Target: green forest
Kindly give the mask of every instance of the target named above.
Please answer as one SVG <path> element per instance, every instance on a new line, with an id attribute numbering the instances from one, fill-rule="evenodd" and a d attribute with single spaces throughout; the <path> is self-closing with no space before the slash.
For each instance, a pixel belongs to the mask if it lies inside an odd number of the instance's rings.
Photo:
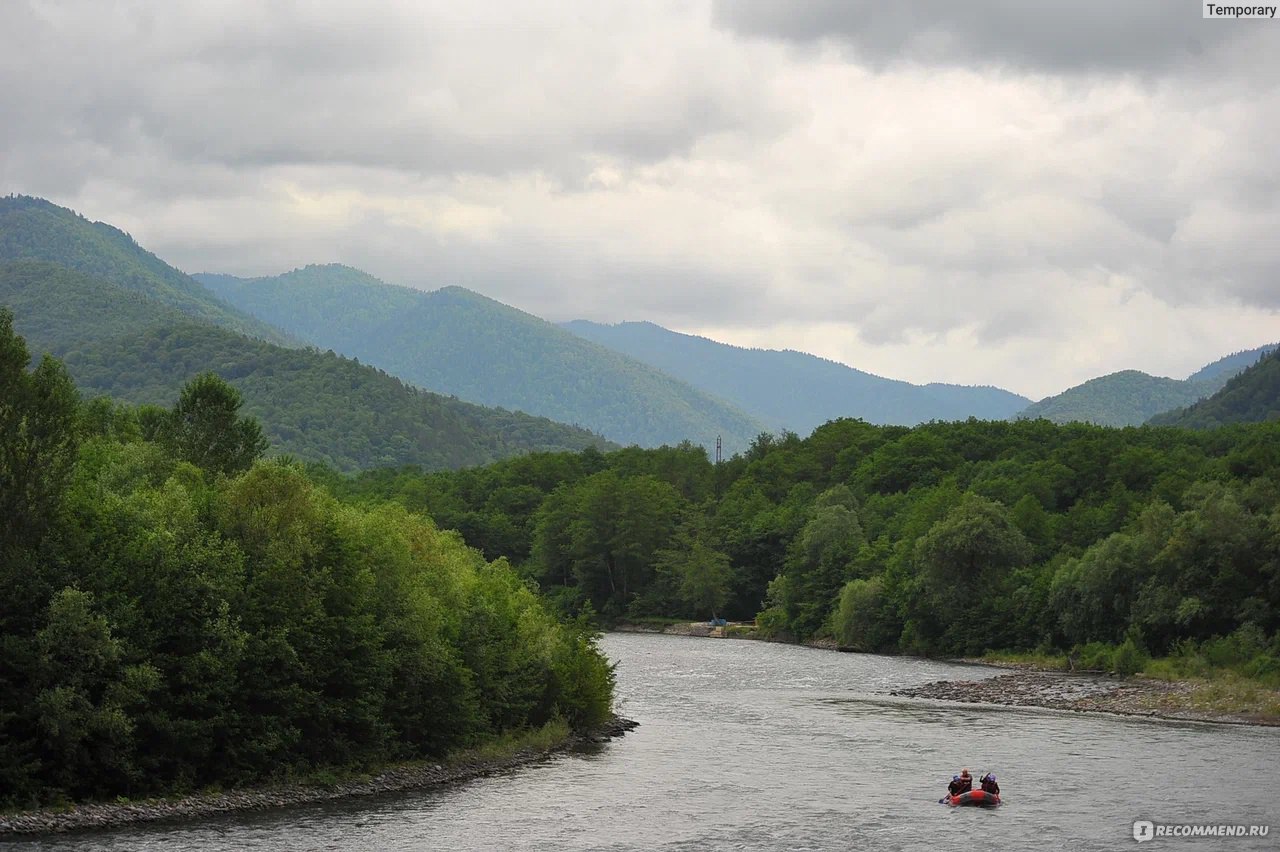
<path id="1" fill-rule="evenodd" d="M 426 517 L 398 505 L 340 502 L 289 458 L 261 459 L 267 441 L 259 422 L 243 414 L 240 393 L 213 373 L 198 374 L 164 407 L 81 400 L 64 365 L 48 355 L 34 365 L 8 310 L 0 309 L 0 583 L 0 805 L 12 807 L 205 790 L 441 755 L 511 732 L 558 724 L 589 728 L 610 714 L 613 676 L 586 621 L 564 622 L 503 559 L 490 561 Z"/>
<path id="2" fill-rule="evenodd" d="M 748 452 L 716 466 L 695 446 L 531 455 L 476 469 L 434 474 L 408 469 L 368 471 L 349 481 L 331 477 L 332 487 L 349 500 L 396 501 L 454 530 L 492 559 L 504 557 L 568 613 L 595 610 L 607 620 L 659 617 L 753 619 L 764 633 L 795 638 L 830 637 L 848 649 L 954 656 L 1001 650 L 1077 653 L 1085 647 L 1122 645 L 1139 654 L 1166 654 L 1220 637 L 1263 675 L 1278 674 L 1275 634 L 1280 624 L 1280 423 L 1249 424 L 1201 432 L 1147 427 L 1120 429 L 1042 421 L 933 423 L 910 429 L 841 419 L 820 427 L 809 437 L 760 435 Z"/>

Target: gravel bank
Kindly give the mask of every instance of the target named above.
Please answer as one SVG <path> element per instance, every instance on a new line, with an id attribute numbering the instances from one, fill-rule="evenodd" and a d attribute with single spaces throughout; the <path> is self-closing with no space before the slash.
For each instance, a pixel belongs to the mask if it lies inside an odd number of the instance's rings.
<path id="1" fill-rule="evenodd" d="M 128 824 L 164 820 L 200 818 L 233 811 L 262 810 L 343 798 L 422 788 L 463 781 L 543 759 L 552 754 L 621 736 L 638 726 L 637 722 L 615 716 L 610 722 L 589 734 L 575 735 L 549 750 L 526 749 L 495 760 L 481 760 L 454 765 L 428 763 L 393 767 L 367 779 L 345 782 L 325 787 L 290 785 L 133 803 L 110 803 L 78 805 L 63 811 L 42 810 L 0 815 L 0 837 L 22 834 L 39 834 L 111 828 Z"/>
<path id="2" fill-rule="evenodd" d="M 963 702 L 1035 707 L 1086 712 L 1103 712 L 1165 719 L 1237 724 L 1280 726 L 1280 720 L 1263 714 L 1205 712 L 1191 706 L 1195 685 L 1185 682 L 1170 682 L 1141 678 L 1122 679 L 1103 675 L 1019 670 L 1012 673 L 978 681 L 940 681 L 913 688 L 891 691 L 891 695 Z"/>

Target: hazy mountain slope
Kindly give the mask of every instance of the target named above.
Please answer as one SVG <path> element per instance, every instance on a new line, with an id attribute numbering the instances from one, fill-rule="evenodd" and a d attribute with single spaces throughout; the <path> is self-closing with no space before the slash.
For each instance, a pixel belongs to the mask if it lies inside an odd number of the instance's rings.
<path id="1" fill-rule="evenodd" d="M 1157 414 L 1191 405 L 1217 392 L 1235 375 L 1257 361 L 1262 354 L 1276 350 L 1277 344 L 1232 354 L 1207 365 L 1185 380 L 1157 377 L 1133 370 L 1123 371 L 1096 378 L 1035 403 L 1019 413 L 1019 417 L 1031 419 L 1042 418 L 1062 423 L 1078 421 L 1118 427 L 1143 424 Z"/>
<path id="2" fill-rule="evenodd" d="M 0 261 L 30 260 L 57 263 L 146 296 L 196 319 L 266 340 L 287 345 L 295 342 L 278 330 L 232 307 L 189 276 L 168 265 L 133 241 L 127 234 L 105 223 L 91 221 L 70 210 L 41 199 L 22 196 L 0 197 Z"/>
<path id="3" fill-rule="evenodd" d="M 271 278 L 241 279 L 210 275 L 196 276 L 229 302 L 309 342 L 372 363 L 412 383 L 477 402 L 513 408 L 585 426 L 615 441 L 651 446 L 688 440 L 706 446 L 722 436 L 727 453 L 743 449 L 766 425 L 717 398 L 635 360 L 581 338 L 543 320 L 457 286 L 429 292 L 387 285 L 349 266 L 312 266 Z"/>
<path id="4" fill-rule="evenodd" d="M 1221 387 L 1232 377 L 1258 362 L 1262 356 L 1280 348 L 1280 343 L 1274 343 L 1262 347 L 1238 352 L 1224 357 L 1202 368 L 1187 378 L 1188 381 L 1219 382 L 1215 390 Z"/>
<path id="5" fill-rule="evenodd" d="M 931 420 L 982 419 L 1003 419 L 1027 406 L 1027 398 L 996 388 L 936 384 L 921 386 L 877 376 L 802 352 L 742 348 L 675 332 L 645 321 L 606 325 L 580 320 L 563 324 L 571 332 L 644 362 L 732 402 L 777 429 L 786 428 L 804 434 L 830 419 L 855 416 L 873 423 L 910 425 Z"/>
<path id="6" fill-rule="evenodd" d="M 1206 385 L 1150 375 L 1136 370 L 1128 370 L 1096 378 L 1035 403 L 1018 414 L 1020 418 L 1032 419 L 1041 418 L 1061 423 L 1077 421 L 1117 427 L 1140 425 L 1157 413 L 1193 403 L 1212 392 Z"/>
<path id="7" fill-rule="evenodd" d="M 103 281 L 51 264 L 20 262 L 0 264 L 0 304 L 15 311 L 15 329 L 26 338 L 34 355 L 48 351 L 62 358 L 85 396 L 104 394 L 129 402 L 171 405 L 183 384 L 199 372 L 213 370 L 236 385 L 244 395 L 246 412 L 260 418 L 274 451 L 325 462 L 343 470 L 411 463 L 437 469 L 481 464 L 528 451 L 606 447 L 609 443 L 586 431 L 528 415 L 474 405 L 414 388 L 383 372 L 330 353 L 281 347 L 214 326 L 194 322 L 180 312 Z"/>
<path id="8" fill-rule="evenodd" d="M 1219 391 L 1208 398 L 1186 408 L 1160 414 L 1150 420 L 1151 425 L 1174 426 L 1189 428 L 1210 428 L 1233 423 L 1280 420 L 1280 351 L 1272 350 L 1242 372 L 1230 379 Z"/>

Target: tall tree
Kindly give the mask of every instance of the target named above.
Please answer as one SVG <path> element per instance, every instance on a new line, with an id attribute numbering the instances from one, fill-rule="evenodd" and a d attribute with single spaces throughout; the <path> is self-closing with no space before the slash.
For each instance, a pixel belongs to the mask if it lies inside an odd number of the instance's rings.
<path id="1" fill-rule="evenodd" d="M 175 455 L 207 471 L 229 475 L 247 470 L 266 450 L 267 442 L 257 421 L 252 418 L 239 416 L 242 400 L 240 392 L 214 373 L 202 373 L 185 386 L 162 431 L 164 441 Z"/>
<path id="2" fill-rule="evenodd" d="M 14 547 L 32 545 L 44 533 L 55 514 L 56 505 L 69 480 L 76 455 L 78 395 L 62 364 L 47 355 L 32 372 L 26 371 L 30 358 L 24 339 L 14 333 L 12 312 L 0 307 L 0 559 Z"/>
<path id="3" fill-rule="evenodd" d="M 982 651 L 988 644 L 997 619 L 1004 617 L 998 611 L 997 601 L 1005 589 L 1011 569 L 1026 563 L 1032 551 L 1021 531 L 1012 522 L 1002 504 L 969 494 L 915 544 L 915 558 L 919 572 L 920 594 L 913 603 L 912 611 L 918 628 L 945 650 L 965 652 Z"/>

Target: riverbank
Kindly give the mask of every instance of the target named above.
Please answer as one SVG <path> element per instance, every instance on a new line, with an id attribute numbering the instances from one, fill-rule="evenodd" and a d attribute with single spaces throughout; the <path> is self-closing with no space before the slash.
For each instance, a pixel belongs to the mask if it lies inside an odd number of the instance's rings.
<path id="1" fill-rule="evenodd" d="M 1010 674 L 974 681 L 940 681 L 920 687 L 889 692 L 896 696 L 1015 706 L 1030 706 L 1081 712 L 1100 712 L 1160 719 L 1269 726 L 1280 726 L 1280 691 L 1228 676 L 1216 679 L 1164 679 L 1140 676 L 1123 678 L 1100 672 L 1070 672 L 1054 658 L 1023 657 L 1004 659 L 963 659 L 955 662 L 1011 669 Z M 780 642 L 843 651 L 831 638 L 798 643 L 785 637 L 762 637 L 749 622 L 715 627 L 703 622 L 642 622 L 617 625 L 616 631 Z"/>
<path id="2" fill-rule="evenodd" d="M 787 636 L 765 636 L 750 622 L 728 622 L 723 625 L 713 625 L 708 622 L 689 622 L 661 619 L 649 619 L 644 621 L 620 622 L 611 627 L 614 632 L 627 633 L 640 633 L 717 638 L 743 639 L 805 646 L 830 650 L 842 650 L 834 640 L 828 637 L 799 641 Z"/>
<path id="3" fill-rule="evenodd" d="M 0 837 L 115 828 L 135 823 L 203 818 L 236 811 L 262 810 L 457 783 L 542 760 L 554 755 L 619 737 L 638 726 L 636 722 L 616 716 L 591 732 L 578 734 L 546 728 L 515 738 L 455 754 L 436 762 L 418 762 L 390 767 L 370 776 L 357 777 L 325 783 L 296 783 L 226 792 L 193 795 L 180 798 L 124 802 L 82 804 L 63 809 L 47 809 L 0 814 Z"/>
<path id="4" fill-rule="evenodd" d="M 1007 674 L 983 680 L 938 681 L 919 687 L 891 691 L 896 696 L 1012 706 L 1031 706 L 1082 712 L 1099 712 L 1173 720 L 1270 726 L 1280 726 L 1280 692 L 1228 681 L 1168 681 L 1145 677 L 1120 678 L 1094 673 L 1071 673 L 1020 668 Z"/>

